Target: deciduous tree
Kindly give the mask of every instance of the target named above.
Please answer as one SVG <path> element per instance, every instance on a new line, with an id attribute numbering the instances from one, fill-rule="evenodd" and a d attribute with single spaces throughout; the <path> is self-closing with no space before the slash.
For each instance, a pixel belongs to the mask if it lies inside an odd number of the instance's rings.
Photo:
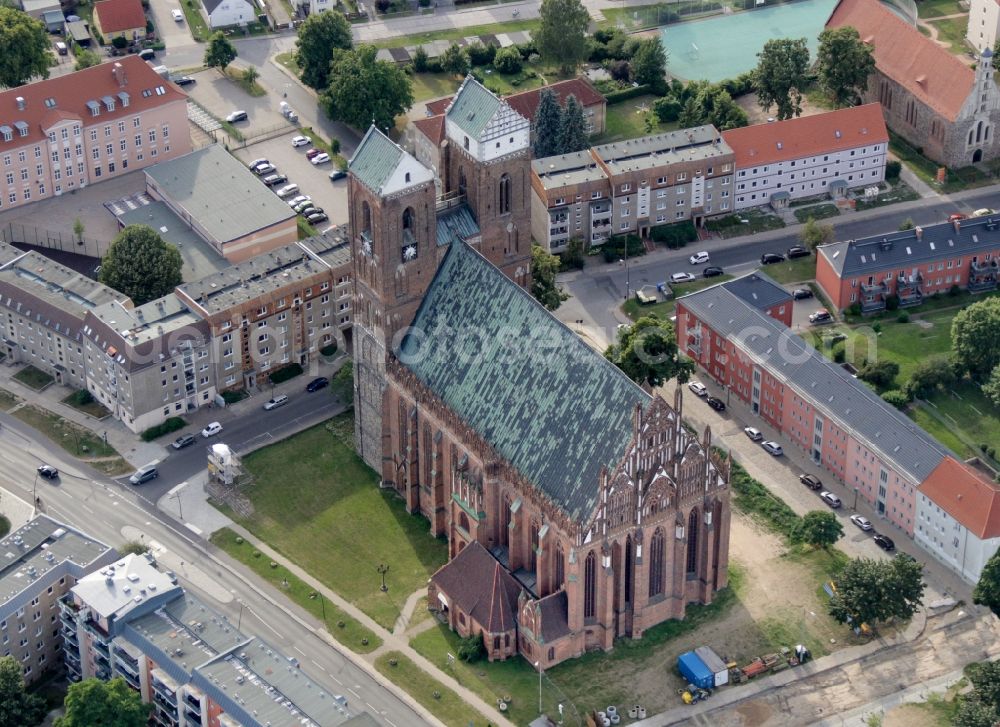
<path id="1" fill-rule="evenodd" d="M 588 48 L 586 34 L 590 15 L 579 0 L 542 0 L 540 11 L 541 24 L 532 38 L 542 58 L 558 65 L 560 72 L 565 75 L 574 71 L 579 63 L 586 59 Z"/>
<path id="2" fill-rule="evenodd" d="M 869 362 L 862 366 L 858 373 L 859 378 L 871 384 L 880 392 L 893 388 L 895 384 L 895 379 L 899 372 L 900 368 L 896 362 L 887 360 Z"/>
<path id="3" fill-rule="evenodd" d="M 511 46 L 496 51 L 492 63 L 494 67 L 499 73 L 508 74 L 515 74 L 521 72 L 523 65 L 523 61 L 520 53 L 515 47 Z"/>
<path id="4" fill-rule="evenodd" d="M 452 43 L 441 57 L 441 65 L 443 70 L 453 75 L 459 75 L 463 76 L 468 73 L 470 66 L 470 62 L 469 57 L 466 51 L 456 43 Z"/>
<path id="5" fill-rule="evenodd" d="M 1000 364 L 993 369 L 989 378 L 982 388 L 983 393 L 992 401 L 994 405 L 1000 407 Z"/>
<path id="6" fill-rule="evenodd" d="M 570 95 L 567 99 L 565 107 L 562 112 L 559 130 L 558 153 L 565 154 L 571 153 L 585 149 L 589 146 L 582 106 L 578 102 L 574 95 Z"/>
<path id="7" fill-rule="evenodd" d="M 386 131 L 394 126 L 396 117 L 406 111 L 414 103 L 409 76 L 393 63 L 376 59 L 377 50 L 374 46 L 364 45 L 352 50 L 335 50 L 331 68 L 330 85 L 321 96 L 320 101 L 329 117 L 346 123 L 358 129 L 364 129 L 374 122 L 379 129 Z"/>
<path id="8" fill-rule="evenodd" d="M 918 362 L 903 388 L 911 398 L 925 398 L 931 395 L 936 391 L 951 386 L 956 380 L 954 365 L 946 356 L 938 355 L 924 358 Z"/>
<path id="9" fill-rule="evenodd" d="M 854 27 L 845 26 L 824 30 L 819 36 L 819 45 L 817 53 L 817 67 L 820 84 L 832 100 L 839 106 L 852 106 L 859 102 L 862 95 L 867 88 L 869 77 L 876 70 L 872 47 L 861 41 L 858 31 Z"/>
<path id="10" fill-rule="evenodd" d="M 666 80 L 667 54 L 658 35 L 656 37 L 646 38 L 640 42 L 631 60 L 631 69 L 635 81 L 642 85 L 649 85 L 657 93 L 661 93 L 665 90 Z"/>
<path id="11" fill-rule="evenodd" d="M 706 124 L 711 124 L 721 131 L 742 127 L 748 124 L 747 114 L 733 100 L 730 94 L 718 84 L 701 83 L 691 87 L 689 96 L 685 102 L 679 118 L 679 123 L 682 128 Z"/>
<path id="12" fill-rule="evenodd" d="M 0 75 L 0 86 L 11 87 L 23 85 L 36 76 L 45 79 L 49 77 L 49 65 L 51 58 L 49 39 L 44 24 L 20 10 L 7 7 L 0 7 Z"/>
<path id="13" fill-rule="evenodd" d="M 12 656 L 0 657 L 0 727 L 20 727 L 40 724 L 46 713 L 44 702 L 41 698 L 26 692 L 22 664 Z"/>
<path id="14" fill-rule="evenodd" d="M 75 53 L 76 59 L 74 66 L 75 70 L 81 70 L 101 64 L 101 58 L 96 52 L 86 49 L 80 49 Z"/>
<path id="15" fill-rule="evenodd" d="M 538 245 L 532 245 L 532 265 L 531 269 L 532 279 L 532 294 L 538 302 L 550 310 L 555 310 L 568 296 L 560 291 L 556 286 L 555 279 L 560 263 L 558 257 L 554 256 Z"/>
<path id="16" fill-rule="evenodd" d="M 167 294 L 182 282 L 182 259 L 176 247 L 165 242 L 156 231 L 146 225 L 129 225 L 123 229 L 115 239 L 101 262 L 100 282 L 128 296 L 138 306 Z"/>
<path id="17" fill-rule="evenodd" d="M 829 612 L 837 621 L 858 626 L 864 623 L 874 628 L 880 623 L 894 618 L 909 619 L 919 607 L 923 593 L 922 566 L 909 555 L 901 553 L 891 560 L 854 559 L 847 564 L 836 581 L 836 592 L 830 601 Z"/>
<path id="18" fill-rule="evenodd" d="M 801 114 L 801 91 L 807 84 L 807 76 L 809 65 L 809 53 L 805 38 L 796 39 L 778 38 L 766 41 L 762 51 L 757 54 L 759 61 L 754 74 L 754 83 L 761 108 L 767 110 L 772 104 L 777 106 L 776 116 L 780 120 L 788 119 Z"/>
<path id="19" fill-rule="evenodd" d="M 559 153 L 559 138 L 562 115 L 562 110 L 552 90 L 544 87 L 541 92 L 539 102 L 534 119 L 534 137 L 533 150 L 535 158 L 543 158 Z"/>
<path id="20" fill-rule="evenodd" d="M 987 562 L 982 571 L 978 582 L 973 591 L 973 600 L 975 604 L 985 605 L 991 609 L 996 616 L 1000 617 L 1000 552 L 996 552 Z"/>
<path id="21" fill-rule="evenodd" d="M 687 381 L 694 369 L 693 361 L 679 356 L 674 330 L 671 323 L 652 315 L 642 317 L 629 327 L 620 329 L 617 341 L 606 349 L 604 356 L 634 381 L 656 387 L 675 377 L 682 383 Z"/>
<path id="22" fill-rule="evenodd" d="M 350 24 L 342 13 L 336 11 L 311 14 L 299 27 L 296 45 L 296 57 L 301 73 L 301 79 L 306 85 L 321 91 L 328 86 L 333 50 L 337 48 L 347 50 L 353 47 L 352 33 Z"/>
<path id="23" fill-rule="evenodd" d="M 817 222 L 814 218 L 809 217 L 799 234 L 799 238 L 802 243 L 811 249 L 815 249 L 819 245 L 833 242 L 835 238 L 835 233 L 833 225 L 826 223 Z"/>
<path id="24" fill-rule="evenodd" d="M 142 703 L 140 693 L 130 688 L 123 678 L 118 677 L 106 682 L 92 678 L 70 685 L 65 700 L 65 715 L 57 719 L 55 723 L 56 727 L 93 727 L 98 724 L 104 727 L 145 727 L 153 704 Z"/>
<path id="25" fill-rule="evenodd" d="M 957 313 L 953 320 L 951 333 L 954 355 L 957 365 L 975 379 L 981 381 L 990 375 L 1000 362 L 1000 298 L 988 298 L 971 305 Z"/>
<path id="26" fill-rule="evenodd" d="M 207 68 L 217 68 L 224 73 L 229 64 L 233 62 L 238 55 L 236 49 L 233 45 L 226 37 L 222 31 L 218 31 L 211 36 L 205 51 L 203 63 Z"/>
<path id="27" fill-rule="evenodd" d="M 843 526 L 832 512 L 816 510 L 806 513 L 799 522 L 792 534 L 795 540 L 817 547 L 826 549 L 843 536 Z"/>

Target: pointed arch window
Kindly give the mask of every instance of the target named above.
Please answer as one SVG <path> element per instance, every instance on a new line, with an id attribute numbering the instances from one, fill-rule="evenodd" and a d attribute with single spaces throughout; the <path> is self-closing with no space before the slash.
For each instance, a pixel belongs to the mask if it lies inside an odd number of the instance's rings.
<path id="1" fill-rule="evenodd" d="M 686 571 L 688 575 L 693 575 L 697 573 L 699 523 L 698 510 L 696 508 L 691 511 L 688 521 L 687 544 Z"/>
<path id="2" fill-rule="evenodd" d="M 595 617 L 596 611 L 596 557 L 594 551 L 589 552 L 585 561 L 584 596 L 584 615 L 585 619 L 590 619 Z"/>
<path id="3" fill-rule="evenodd" d="M 511 210 L 511 180 L 510 175 L 505 173 L 501 177 L 499 183 L 499 214 L 508 214 Z"/>
<path id="4" fill-rule="evenodd" d="M 660 595 L 664 592 L 664 575 L 665 535 L 662 528 L 657 528 L 652 537 L 650 546 L 649 597 L 654 597 Z"/>
<path id="5" fill-rule="evenodd" d="M 564 571 L 565 565 L 563 548 L 561 543 L 557 543 L 555 548 L 554 579 L 553 590 L 558 591 L 563 585 L 565 581 L 565 573 Z"/>

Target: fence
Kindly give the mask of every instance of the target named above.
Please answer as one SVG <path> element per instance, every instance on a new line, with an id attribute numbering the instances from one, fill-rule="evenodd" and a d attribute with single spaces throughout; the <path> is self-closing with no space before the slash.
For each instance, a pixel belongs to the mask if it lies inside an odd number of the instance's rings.
<path id="1" fill-rule="evenodd" d="M 262 129 L 249 136 L 245 136 L 239 140 L 234 139 L 230 136 L 230 148 L 242 148 L 295 131 L 298 127 L 289 122 L 286 122 Z"/>
<path id="2" fill-rule="evenodd" d="M 85 237 L 81 238 L 71 232 L 57 232 L 19 223 L 11 222 L 0 227 L 0 237 L 4 242 L 30 245 L 97 258 L 103 258 L 110 246 L 110 241 L 102 241 Z"/>

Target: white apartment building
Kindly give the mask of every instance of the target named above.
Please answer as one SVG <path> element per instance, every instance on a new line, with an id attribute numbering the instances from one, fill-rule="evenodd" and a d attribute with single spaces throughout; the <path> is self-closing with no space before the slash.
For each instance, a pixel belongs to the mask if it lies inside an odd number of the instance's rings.
<path id="1" fill-rule="evenodd" d="M 992 51 L 1000 34 L 1000 4 L 995 0 L 970 0 L 968 24 L 967 28 L 966 39 L 980 53 L 986 50 Z"/>
<path id="2" fill-rule="evenodd" d="M 735 210 L 771 204 L 775 208 L 788 206 L 791 200 L 827 195 L 835 199 L 844 197 L 849 189 L 876 185 L 884 181 L 886 157 L 888 149 L 888 133 L 878 103 L 725 131 L 721 134 L 736 155 Z"/>

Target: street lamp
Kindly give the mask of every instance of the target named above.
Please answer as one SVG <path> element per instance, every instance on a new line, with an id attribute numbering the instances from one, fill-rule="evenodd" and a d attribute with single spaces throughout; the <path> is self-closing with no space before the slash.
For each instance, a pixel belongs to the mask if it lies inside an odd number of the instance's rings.
<path id="1" fill-rule="evenodd" d="M 377 571 L 381 576 L 381 580 L 382 580 L 380 588 L 381 592 L 387 592 L 388 589 L 385 578 L 386 574 L 389 570 L 389 565 L 385 564 L 379 564 L 377 567 Z"/>
<path id="2" fill-rule="evenodd" d="M 536 661 L 535 666 L 538 671 L 539 679 L 539 703 L 538 710 L 540 716 L 543 712 L 542 699 L 542 670 L 540 666 L 540 662 Z"/>
<path id="3" fill-rule="evenodd" d="M 239 602 L 240 609 L 238 617 L 237 631 L 239 631 L 241 623 L 242 615 L 245 603 L 240 599 L 238 599 L 238 604 Z"/>
<path id="4" fill-rule="evenodd" d="M 322 595 L 322 594 L 316 591 L 314 591 L 310 594 L 310 598 L 314 600 L 318 597 L 321 603 L 322 616 L 324 624 L 326 624 L 325 605 L 325 600 Z"/>
<path id="5" fill-rule="evenodd" d="M 38 472 L 36 470 L 33 482 L 32 492 L 32 496 L 33 507 L 37 508 L 38 502 L 36 491 Z"/>

